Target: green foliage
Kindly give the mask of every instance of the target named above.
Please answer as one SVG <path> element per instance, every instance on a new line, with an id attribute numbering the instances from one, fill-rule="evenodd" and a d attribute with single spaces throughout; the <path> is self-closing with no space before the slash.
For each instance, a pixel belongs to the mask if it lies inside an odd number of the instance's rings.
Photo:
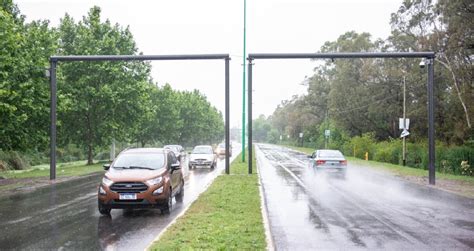
<path id="1" fill-rule="evenodd" d="M 50 28 L 47 21 L 36 21 L 26 24 L 15 5 L 10 1 L 4 1 L 1 6 L 0 13 L 0 34 L 2 34 L 0 42 L 0 149 L 24 151 L 34 146 L 40 149 L 46 148 L 47 138 L 49 101 L 48 82 L 44 75 L 44 71 L 48 65 L 48 57 L 53 54 L 56 49 L 56 32 Z"/>
<path id="2" fill-rule="evenodd" d="M 170 85 L 159 86 L 151 81 L 150 72 L 151 67 L 149 62 L 132 61 L 122 62 L 106 62 L 60 62 L 57 67 L 58 101 L 58 138 L 57 157 L 59 162 L 80 160 L 86 158 L 91 165 L 93 158 L 103 158 L 109 155 L 107 147 L 113 138 L 123 143 L 138 142 L 143 146 L 147 145 L 160 146 L 164 144 L 176 143 L 191 146 L 197 144 L 211 144 L 223 140 L 224 126 L 222 115 L 216 108 L 211 105 L 205 96 L 197 91 L 174 91 Z M 50 105 L 49 82 L 44 73 L 49 66 L 48 58 L 52 55 L 135 55 L 139 53 L 132 35 L 128 27 L 101 20 L 101 11 L 99 7 L 94 7 L 78 22 L 67 14 L 61 20 L 58 29 L 50 28 L 48 21 L 34 21 L 27 24 L 15 4 L 11 0 L 1 1 L 0 18 L 0 93 L 0 149 L 9 153 L 0 158 L 0 169 L 24 168 L 17 165 L 12 168 L 11 159 L 20 159 L 25 163 L 38 164 L 48 162 L 49 130 L 49 109 Z"/>
<path id="3" fill-rule="evenodd" d="M 26 158 L 16 151 L 9 151 L 5 152 L 0 150 L 0 171 L 11 170 L 22 170 L 27 168 L 30 166 Z"/>
<path id="4" fill-rule="evenodd" d="M 354 137 L 344 145 L 344 151 L 345 155 L 352 156 L 354 156 L 361 159 L 365 158 L 365 153 L 368 152 L 369 154 L 369 159 L 373 159 L 373 157 L 375 154 L 376 141 L 375 138 L 374 133 L 366 133 L 362 135 Z"/>

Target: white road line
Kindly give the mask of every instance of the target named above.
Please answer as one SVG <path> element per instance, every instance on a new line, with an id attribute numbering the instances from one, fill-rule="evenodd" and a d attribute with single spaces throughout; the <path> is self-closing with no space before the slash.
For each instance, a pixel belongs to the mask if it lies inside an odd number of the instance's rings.
<path id="1" fill-rule="evenodd" d="M 261 211 L 264 225 L 266 240 L 267 246 L 267 250 L 275 250 L 274 242 L 273 239 L 273 235 L 272 235 L 268 216 L 267 212 L 268 210 L 266 202 L 265 195 L 263 190 L 262 179 L 260 170 L 259 166 L 259 160 L 262 156 L 257 153 L 261 153 L 261 151 L 258 145 L 256 145 L 256 154 L 257 166 L 256 164 L 258 171 L 257 171 L 259 186 L 259 191 L 261 203 Z"/>
<path id="2" fill-rule="evenodd" d="M 392 230 L 393 231 L 412 243 L 420 244 L 424 245 L 425 244 L 418 241 L 418 240 L 407 234 L 404 231 L 393 226 L 389 223 L 367 210 L 362 206 L 360 205 L 355 201 L 350 198 L 338 189 L 332 185 L 328 184 L 333 190 L 350 202 L 364 212 Z M 306 186 L 300 178 L 296 176 L 293 172 L 281 164 L 279 163 L 275 163 L 282 168 L 294 178 L 302 188 L 309 192 L 308 188 Z M 291 157 L 287 154 L 286 153 L 286 157 L 297 161 L 301 163 L 305 163 L 301 161 Z M 277 152 L 275 152 L 281 156 L 282 156 L 282 153 Z"/>

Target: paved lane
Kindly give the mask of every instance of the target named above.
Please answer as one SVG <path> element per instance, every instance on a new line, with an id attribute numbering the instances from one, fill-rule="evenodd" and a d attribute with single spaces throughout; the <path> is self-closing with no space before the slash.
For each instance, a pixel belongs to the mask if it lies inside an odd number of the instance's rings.
<path id="1" fill-rule="evenodd" d="M 306 155 L 285 148 L 269 145 L 258 145 L 256 150 L 258 164 L 269 215 L 270 226 L 276 249 L 281 250 L 339 249 L 354 250 L 382 250 L 472 250 L 474 246 L 474 200 L 454 195 L 431 188 L 408 183 L 394 177 L 374 172 L 367 168 L 350 164 L 346 179 L 316 176 L 310 171 Z"/>
<path id="2" fill-rule="evenodd" d="M 39 189 L 30 193 L 1 198 L 0 209 L 0 250 L 16 249 L 20 250 L 29 249 L 42 249 L 109 250 L 142 250 L 174 219 L 189 205 L 193 202 L 212 180 L 224 170 L 224 159 L 219 159 L 217 168 L 213 170 L 206 168 L 199 168 L 191 170 L 182 169 L 186 176 L 184 202 L 178 203 L 174 202 L 172 212 L 167 215 L 162 215 L 159 210 L 112 210 L 111 217 L 101 216 L 97 209 L 97 188 L 100 182 L 102 174 L 92 176 Z M 234 146 L 234 154 L 231 160 L 237 156 L 239 147 Z"/>

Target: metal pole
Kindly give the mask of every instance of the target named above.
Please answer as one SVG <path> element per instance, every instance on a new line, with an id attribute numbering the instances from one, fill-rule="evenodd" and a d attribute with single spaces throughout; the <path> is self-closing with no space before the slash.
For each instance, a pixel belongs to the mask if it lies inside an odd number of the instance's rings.
<path id="1" fill-rule="evenodd" d="M 243 39 L 243 93 L 242 118 L 242 149 L 241 154 L 242 158 L 242 162 L 245 162 L 245 107 L 245 98 L 246 92 L 245 94 L 246 82 L 246 0 L 244 0 L 244 18 Z"/>
<path id="2" fill-rule="evenodd" d="M 57 60 L 50 60 L 50 97 L 51 101 L 50 114 L 51 123 L 50 128 L 50 180 L 56 180 L 56 121 L 57 99 L 57 91 L 56 74 Z"/>
<path id="3" fill-rule="evenodd" d="M 429 126 L 428 130 L 429 150 L 428 148 L 429 156 L 429 160 L 428 164 L 429 172 L 429 185 L 435 185 L 435 140 L 434 117 L 434 82 L 433 84 L 434 78 L 434 58 L 428 58 L 428 87 L 427 85 L 428 93 L 428 122 Z"/>
<path id="4" fill-rule="evenodd" d="M 252 59 L 249 59 L 248 66 L 248 89 L 247 87 L 248 93 L 248 143 L 248 173 L 252 175 L 252 122 Z"/>
<path id="5" fill-rule="evenodd" d="M 403 129 L 406 129 L 406 78 L 407 77 L 403 76 Z M 403 137 L 403 143 L 402 158 L 403 166 L 407 165 L 406 164 L 406 137 Z"/>
<path id="6" fill-rule="evenodd" d="M 229 98 L 230 100 L 229 75 L 229 58 L 226 58 L 225 61 L 225 147 L 226 151 L 225 158 L 225 173 L 229 175 L 230 169 L 229 171 L 230 165 L 229 157 L 230 149 L 230 103 Z"/>

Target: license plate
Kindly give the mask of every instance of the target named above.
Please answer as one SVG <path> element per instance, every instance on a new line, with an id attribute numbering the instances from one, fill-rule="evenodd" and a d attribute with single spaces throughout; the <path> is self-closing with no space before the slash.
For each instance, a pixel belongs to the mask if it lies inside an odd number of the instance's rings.
<path id="1" fill-rule="evenodd" d="M 137 195 L 134 193 L 121 193 L 123 194 L 119 194 L 119 199 L 122 200 L 135 200 L 137 199 Z"/>

